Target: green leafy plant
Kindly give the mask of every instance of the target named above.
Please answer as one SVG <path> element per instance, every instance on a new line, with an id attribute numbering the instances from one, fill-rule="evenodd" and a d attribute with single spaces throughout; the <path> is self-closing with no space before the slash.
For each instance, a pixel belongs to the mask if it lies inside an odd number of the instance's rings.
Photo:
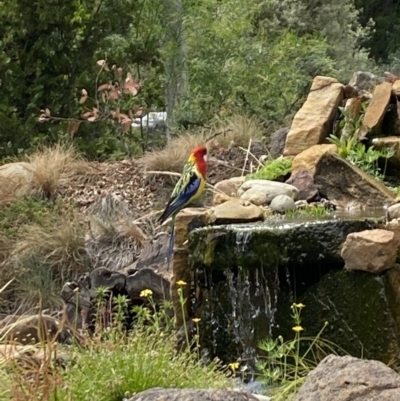
<path id="1" fill-rule="evenodd" d="M 381 181 L 384 179 L 386 167 L 387 160 L 393 156 L 396 152 L 391 148 L 386 148 L 378 150 L 373 147 L 366 148 L 365 144 L 357 143 L 351 150 L 348 156 L 347 155 L 347 160 L 375 178 Z M 385 167 L 382 172 L 378 164 L 378 159 L 385 159 Z"/>
<path id="2" fill-rule="evenodd" d="M 260 167 L 258 171 L 254 173 L 246 175 L 246 179 L 257 179 L 276 180 L 284 177 L 291 172 L 292 168 L 292 158 L 279 158 L 274 160 L 267 162 L 264 166 Z"/>
<path id="3" fill-rule="evenodd" d="M 382 172 L 378 165 L 378 159 L 385 159 L 386 161 L 394 155 L 395 151 L 391 148 L 376 149 L 372 146 L 368 147 L 359 141 L 359 132 L 362 127 L 363 115 L 365 112 L 365 104 L 360 114 L 357 118 L 351 117 L 347 111 L 342 107 L 339 108 L 344 117 L 340 124 L 341 132 L 340 136 L 332 135 L 329 136 L 328 141 L 336 145 L 338 154 L 345 159 L 376 179 L 382 181 L 384 177 L 386 168 L 386 162 L 384 171 Z"/>
<path id="4" fill-rule="evenodd" d="M 304 330 L 301 324 L 301 313 L 305 305 L 301 303 L 293 303 L 291 307 L 292 311 L 294 338 L 286 341 L 280 336 L 276 339 L 266 339 L 259 344 L 259 348 L 266 353 L 266 356 L 259 361 L 258 366 L 261 371 L 262 378 L 267 384 L 273 388 L 272 392 L 274 400 L 281 401 L 290 398 L 298 389 L 304 381 L 308 373 L 317 366 L 322 359 L 329 354 L 341 354 L 346 353 L 342 349 L 329 341 L 322 338 L 322 334 L 329 322 L 325 322 L 322 328 L 315 337 L 304 337 L 300 335 Z"/>
<path id="5" fill-rule="evenodd" d="M 376 149 L 372 146 L 367 148 L 365 144 L 359 142 L 353 137 L 343 140 L 335 136 L 330 136 L 329 140 L 337 146 L 339 155 L 371 176 L 380 181 L 384 180 L 387 160 L 391 158 L 396 152 L 391 148 Z M 385 159 L 385 167 L 382 172 L 378 164 L 379 159 Z"/>

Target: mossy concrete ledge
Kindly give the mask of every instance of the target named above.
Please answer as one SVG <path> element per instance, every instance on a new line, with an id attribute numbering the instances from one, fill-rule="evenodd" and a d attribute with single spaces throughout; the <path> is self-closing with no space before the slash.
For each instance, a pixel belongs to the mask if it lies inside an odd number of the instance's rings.
<path id="1" fill-rule="evenodd" d="M 383 223 L 383 218 L 366 218 L 362 219 L 344 218 L 339 219 L 303 222 L 276 222 L 201 227 L 190 231 L 188 239 L 188 253 L 190 270 L 194 287 L 191 291 L 192 316 L 200 317 L 200 337 L 202 347 L 208 350 L 210 357 L 217 356 L 227 363 L 233 360 L 252 361 L 259 355 L 258 342 L 266 337 L 282 335 L 285 340 L 293 338 L 292 323 L 290 316 L 292 302 L 303 302 L 307 307 L 302 311 L 304 335 L 314 337 L 328 320 L 329 324 L 324 333 L 324 337 L 339 345 L 352 355 L 378 359 L 386 362 L 399 359 L 400 307 L 397 301 L 400 297 L 400 289 L 395 286 L 398 281 L 395 270 L 377 276 L 363 272 L 348 272 L 343 269 L 344 263 L 340 256 L 340 248 L 349 233 L 377 228 Z"/>

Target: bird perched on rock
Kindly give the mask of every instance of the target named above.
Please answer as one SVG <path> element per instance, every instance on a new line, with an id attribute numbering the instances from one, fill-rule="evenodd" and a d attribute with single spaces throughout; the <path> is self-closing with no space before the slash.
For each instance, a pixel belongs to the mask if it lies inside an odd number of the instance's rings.
<path id="1" fill-rule="evenodd" d="M 205 146 L 198 146 L 191 153 L 185 165 L 181 176 L 175 187 L 164 211 L 158 220 L 161 224 L 172 216 L 172 228 L 168 252 L 168 270 L 173 249 L 174 240 L 175 218 L 177 213 L 184 208 L 200 197 L 206 185 L 207 161 L 207 150 Z"/>

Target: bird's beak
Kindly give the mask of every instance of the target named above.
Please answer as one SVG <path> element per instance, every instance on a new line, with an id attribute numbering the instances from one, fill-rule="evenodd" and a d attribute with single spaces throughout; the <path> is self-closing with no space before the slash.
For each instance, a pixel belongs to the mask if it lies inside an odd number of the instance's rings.
<path id="1" fill-rule="evenodd" d="M 207 161 L 207 155 L 205 154 L 203 158 L 206 163 Z"/>

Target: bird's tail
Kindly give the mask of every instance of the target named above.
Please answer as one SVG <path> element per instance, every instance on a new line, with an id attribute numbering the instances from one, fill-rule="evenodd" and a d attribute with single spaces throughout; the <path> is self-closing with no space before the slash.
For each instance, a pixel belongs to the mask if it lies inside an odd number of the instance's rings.
<path id="1" fill-rule="evenodd" d="M 167 259 L 167 269 L 169 272 L 170 264 L 173 254 L 174 240 L 175 234 L 175 219 L 173 216 L 172 221 L 172 225 L 170 238 L 168 250 Z"/>

